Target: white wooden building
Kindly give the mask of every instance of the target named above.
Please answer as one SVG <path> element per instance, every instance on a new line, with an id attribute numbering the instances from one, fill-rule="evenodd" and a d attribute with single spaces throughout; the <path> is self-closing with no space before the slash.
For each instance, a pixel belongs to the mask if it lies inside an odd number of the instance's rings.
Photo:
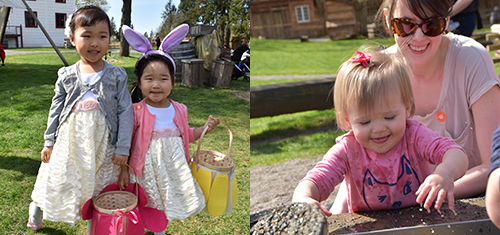
<path id="1" fill-rule="evenodd" d="M 75 0 L 25 0 L 49 35 L 57 47 L 64 47 L 64 39 L 69 39 L 64 33 L 66 19 L 76 10 Z M 19 7 L 12 7 L 8 20 L 3 43 L 5 43 L 5 39 L 8 39 L 8 48 L 25 47 L 51 47 L 50 43 L 43 33 L 40 27 L 25 7 L 24 8 L 17 6 Z M 10 0 L 10 2 L 16 2 L 20 5 L 24 6 L 21 0 Z M 0 8 L 2 5 L 1 0 L 0 2 Z"/>

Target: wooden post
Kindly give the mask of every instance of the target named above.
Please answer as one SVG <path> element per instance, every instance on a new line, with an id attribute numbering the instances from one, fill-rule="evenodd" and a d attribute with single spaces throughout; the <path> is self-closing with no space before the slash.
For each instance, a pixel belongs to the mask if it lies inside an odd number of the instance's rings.
<path id="1" fill-rule="evenodd" d="M 35 20 L 40 27 L 40 28 L 52 46 L 60 58 L 66 66 L 69 66 L 68 62 L 65 59 L 53 41 L 50 36 L 45 29 L 32 10 L 26 2 L 25 0 L 22 0 L 25 5 L 27 9 L 31 15 Z"/>

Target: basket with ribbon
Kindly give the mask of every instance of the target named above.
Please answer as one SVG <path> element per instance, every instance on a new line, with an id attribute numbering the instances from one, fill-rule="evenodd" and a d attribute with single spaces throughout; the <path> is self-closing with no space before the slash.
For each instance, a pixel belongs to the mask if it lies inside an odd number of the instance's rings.
<path id="1" fill-rule="evenodd" d="M 144 207 L 147 203 L 147 198 L 144 192 L 138 183 L 129 184 L 124 190 L 121 190 L 117 184 L 112 184 L 107 186 L 97 195 L 87 201 L 82 209 L 82 218 L 85 220 L 92 219 L 92 223 L 90 231 L 90 235 L 102 235 L 106 234 L 113 235 L 124 235 L 128 234 L 135 235 L 145 235 L 144 228 L 154 232 L 161 232 L 166 229 L 168 222 L 165 213 L 155 208 Z M 96 172 L 100 171 L 101 166 Z"/>
<path id="2" fill-rule="evenodd" d="M 232 145 L 233 139 L 232 131 L 228 125 L 224 123 L 229 131 L 229 149 L 227 155 L 216 151 L 208 150 L 200 150 L 201 144 L 204 136 L 208 130 L 208 126 L 205 127 L 199 140 L 197 150 L 193 155 L 193 160 L 191 164 L 191 170 L 194 177 L 199 184 L 204 194 L 206 205 L 206 209 L 211 216 L 218 216 L 224 213 L 231 214 L 237 200 L 237 182 L 234 173 L 234 162 L 231 158 Z"/>

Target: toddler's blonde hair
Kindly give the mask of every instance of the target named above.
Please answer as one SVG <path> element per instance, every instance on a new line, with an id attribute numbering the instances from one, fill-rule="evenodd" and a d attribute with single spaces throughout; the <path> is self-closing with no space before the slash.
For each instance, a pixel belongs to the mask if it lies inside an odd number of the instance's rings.
<path id="1" fill-rule="evenodd" d="M 374 111 L 378 102 L 387 102 L 388 96 L 391 92 L 400 92 L 401 98 L 403 102 L 410 110 L 410 114 L 409 119 L 414 113 L 415 109 L 413 93 L 409 76 L 406 68 L 408 65 L 400 54 L 387 54 L 378 49 L 377 49 L 364 54 L 372 56 L 365 68 L 362 63 L 357 61 L 347 61 L 342 64 L 338 72 L 334 87 L 334 104 L 336 111 L 336 118 L 338 126 L 345 131 L 350 130 L 347 114 L 348 108 L 356 108 L 366 113 L 370 113 Z"/>

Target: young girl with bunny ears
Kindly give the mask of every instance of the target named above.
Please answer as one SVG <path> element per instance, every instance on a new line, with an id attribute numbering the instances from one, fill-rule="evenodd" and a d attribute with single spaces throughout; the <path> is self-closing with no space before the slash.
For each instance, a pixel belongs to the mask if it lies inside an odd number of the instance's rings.
<path id="1" fill-rule="evenodd" d="M 107 53 L 110 35 L 110 21 L 105 12 L 96 6 L 85 6 L 77 10 L 68 21 L 68 36 L 82 59 L 75 64 L 59 69 L 55 92 L 49 112 L 47 128 L 44 136 L 45 146 L 41 153 L 42 161 L 32 195 L 33 201 L 30 205 L 28 226 L 36 230 L 42 228 L 42 210 L 44 220 L 76 223 L 81 217 L 81 210 L 85 202 L 108 185 L 117 182 L 121 166 L 127 164 L 131 140 L 131 133 L 133 129 L 133 112 L 131 99 L 127 85 L 127 75 L 124 69 L 109 64 L 101 58 Z"/>
<path id="2" fill-rule="evenodd" d="M 185 105 L 176 102 L 168 98 L 175 84 L 175 64 L 173 60 L 167 53 L 181 43 L 190 28 L 184 23 L 176 28 L 166 36 L 161 45 L 159 50 L 153 50 L 148 40 L 140 33 L 126 26 L 122 27 L 124 36 L 134 50 L 145 53 L 138 61 L 135 67 L 135 73 L 137 77 L 136 85 L 132 90 L 133 102 L 139 102 L 133 104 L 135 117 L 130 158 L 131 174 L 130 181 L 135 181 L 136 175 L 148 198 L 148 206 L 157 208 L 165 212 L 168 220 L 183 219 L 200 212 L 205 206 L 205 200 L 201 189 L 193 177 L 188 164 L 190 163 L 189 144 L 200 138 L 203 128 L 208 125 L 208 131 L 212 130 L 221 122 L 216 118 L 210 115 L 204 127 L 189 128 L 187 118 L 187 109 Z M 146 98 L 142 100 L 142 93 Z"/>
<path id="3" fill-rule="evenodd" d="M 467 157 L 463 150 L 450 139 L 441 136 L 427 128 L 422 123 L 408 119 L 413 115 L 415 107 L 410 79 L 405 69 L 406 65 L 401 57 L 374 51 L 370 56 L 361 53 L 344 63 L 339 70 L 334 89 L 334 100 L 337 120 L 340 128 L 350 131 L 336 140 L 336 144 L 326 153 L 322 161 L 317 164 L 298 185 L 293 196 L 293 201 L 310 203 L 319 206 L 326 215 L 332 214 L 328 209 L 318 202 L 326 199 L 343 179 L 347 183 L 349 212 L 388 210 L 413 206 L 421 203 L 428 210 L 435 201 L 435 208 L 439 210 L 446 197 L 449 202 L 449 208 L 454 210 L 453 182 L 465 173 L 468 165 Z M 431 164 L 437 165 L 434 171 Z"/>

